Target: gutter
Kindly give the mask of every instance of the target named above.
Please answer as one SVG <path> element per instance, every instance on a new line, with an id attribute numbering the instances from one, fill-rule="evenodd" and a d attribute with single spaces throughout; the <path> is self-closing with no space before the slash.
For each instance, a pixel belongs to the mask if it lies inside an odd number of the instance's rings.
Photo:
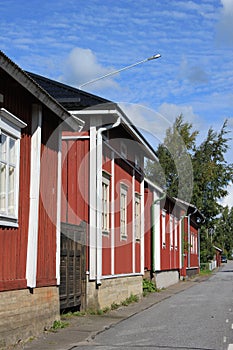
<path id="1" fill-rule="evenodd" d="M 102 151 L 103 149 L 102 144 L 103 142 L 102 133 L 107 130 L 115 128 L 120 125 L 121 121 L 121 117 L 118 117 L 117 121 L 112 125 L 106 127 L 102 127 L 98 129 L 97 134 L 97 146 L 96 157 L 97 171 L 96 196 L 96 282 L 97 286 L 101 286 L 102 268 Z"/>

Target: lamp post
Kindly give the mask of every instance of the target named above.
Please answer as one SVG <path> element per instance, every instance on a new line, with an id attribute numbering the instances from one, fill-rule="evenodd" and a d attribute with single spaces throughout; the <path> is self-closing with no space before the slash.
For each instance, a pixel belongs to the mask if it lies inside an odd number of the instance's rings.
<path id="1" fill-rule="evenodd" d="M 161 57 L 161 55 L 159 54 L 155 54 L 155 55 L 130 65 L 117 70 L 111 72 L 102 76 L 89 81 L 80 85 L 79 88 L 80 89 L 85 86 L 89 84 L 94 83 L 98 81 L 108 77 L 116 74 L 123 71 L 134 67 L 140 64 L 144 63 L 148 61 L 154 60 Z"/>

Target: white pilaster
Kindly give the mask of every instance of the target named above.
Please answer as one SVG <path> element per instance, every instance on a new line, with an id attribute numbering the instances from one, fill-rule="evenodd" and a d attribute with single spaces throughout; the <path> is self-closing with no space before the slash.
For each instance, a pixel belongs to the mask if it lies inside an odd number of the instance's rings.
<path id="1" fill-rule="evenodd" d="M 41 137 L 42 115 L 42 106 L 34 104 L 32 107 L 32 125 L 31 148 L 30 173 L 30 192 L 29 217 L 28 240 L 26 269 L 27 286 L 31 288 L 36 288 L 37 257 L 38 234 L 39 218 L 39 203 L 40 181 L 41 148 Z"/>

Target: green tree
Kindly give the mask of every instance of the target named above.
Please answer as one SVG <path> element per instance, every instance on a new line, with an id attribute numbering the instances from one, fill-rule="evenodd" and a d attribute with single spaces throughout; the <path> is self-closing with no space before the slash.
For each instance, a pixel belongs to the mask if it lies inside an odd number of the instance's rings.
<path id="1" fill-rule="evenodd" d="M 233 249 L 233 208 L 230 208 L 227 206 L 222 209 L 222 212 L 220 216 L 216 222 L 214 228 L 214 232 L 213 241 L 215 245 L 222 249 L 225 254 L 229 257 L 233 256 L 232 255 Z"/>
<path id="2" fill-rule="evenodd" d="M 192 124 L 184 121 L 182 113 L 181 115 L 177 117 L 172 127 L 168 128 L 163 144 L 159 144 L 157 151 L 159 162 L 157 164 L 150 162 L 147 164 L 146 173 L 150 180 L 165 188 L 170 196 L 177 197 L 186 201 L 190 200 L 190 194 L 192 190 L 193 182 L 192 164 L 190 155 L 193 151 L 195 147 L 195 141 L 199 131 L 192 131 Z"/>
<path id="3" fill-rule="evenodd" d="M 194 176 L 194 184 L 192 202 L 204 215 L 206 219 L 206 227 L 213 227 L 213 222 L 221 212 L 222 207 L 219 201 L 227 195 L 227 186 L 232 178 L 233 172 L 233 168 L 232 164 L 228 164 L 225 159 L 225 155 L 229 147 L 228 143 L 229 139 L 225 136 L 229 133 L 226 129 L 227 125 L 227 121 L 225 121 L 219 133 L 210 128 L 208 132 L 207 137 L 196 149 L 192 157 L 193 170 Z"/>
<path id="4" fill-rule="evenodd" d="M 212 231 L 218 221 L 218 219 L 222 212 L 223 208 L 220 202 L 227 194 L 227 186 L 232 179 L 233 173 L 233 165 L 227 163 L 225 156 L 229 146 L 229 141 L 227 127 L 227 121 L 224 122 L 222 127 L 219 132 L 215 132 L 211 127 L 208 131 L 206 139 L 198 146 L 196 144 L 196 139 L 199 131 L 192 131 L 192 124 L 184 122 L 182 114 L 175 121 L 174 125 L 167 130 L 164 143 L 159 145 L 157 151 L 159 163 L 155 164 L 150 163 L 148 167 L 148 172 L 147 176 L 154 182 L 164 186 L 170 196 L 177 197 L 193 204 L 200 210 L 205 217 L 205 222 L 201 229 L 201 258 L 203 262 L 207 261 L 213 256 L 212 243 Z M 227 244 L 227 250 L 231 245 L 231 240 L 227 239 L 224 244 Z"/>

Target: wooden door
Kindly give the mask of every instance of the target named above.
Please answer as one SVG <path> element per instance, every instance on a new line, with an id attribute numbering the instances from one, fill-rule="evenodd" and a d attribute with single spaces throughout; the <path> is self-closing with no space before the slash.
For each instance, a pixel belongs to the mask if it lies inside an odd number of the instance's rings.
<path id="1" fill-rule="evenodd" d="M 85 260 L 86 262 L 86 248 L 85 241 L 86 231 L 86 227 L 85 222 L 78 226 L 65 223 L 61 223 L 61 258 L 60 273 L 61 277 L 60 284 L 60 309 L 63 310 L 72 308 L 78 310 L 85 309 L 86 271 Z"/>

